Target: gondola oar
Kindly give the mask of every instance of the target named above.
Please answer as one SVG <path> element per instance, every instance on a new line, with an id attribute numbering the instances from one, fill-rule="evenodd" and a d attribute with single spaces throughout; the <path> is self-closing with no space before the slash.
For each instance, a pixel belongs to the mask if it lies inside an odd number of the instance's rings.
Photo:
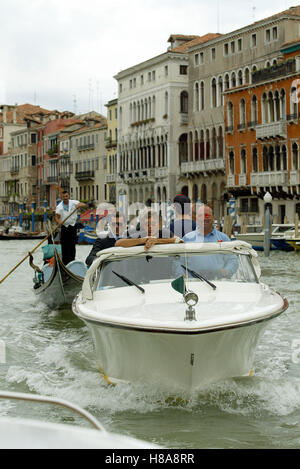
<path id="1" fill-rule="evenodd" d="M 44 239 L 39 242 L 35 248 L 34 248 L 20 261 L 0 280 L 0 284 L 15 270 L 34 252 L 51 236 L 55 233 L 60 226 L 61 225 L 57 225 L 52 232 L 49 233 Z M 76 208 L 64 219 L 64 223 L 69 218 L 76 212 L 77 208 Z"/>

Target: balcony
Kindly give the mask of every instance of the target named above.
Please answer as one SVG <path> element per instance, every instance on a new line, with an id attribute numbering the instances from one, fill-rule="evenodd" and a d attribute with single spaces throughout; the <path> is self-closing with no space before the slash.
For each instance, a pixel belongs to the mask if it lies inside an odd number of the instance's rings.
<path id="1" fill-rule="evenodd" d="M 252 85 L 260 82 L 267 81 L 283 76 L 297 72 L 296 71 L 296 63 L 295 58 L 286 62 L 266 68 L 257 71 L 252 74 Z"/>
<path id="2" fill-rule="evenodd" d="M 57 183 L 58 181 L 58 177 L 57 175 L 55 176 L 48 176 L 47 179 L 47 183 L 53 184 L 51 183 Z"/>
<path id="3" fill-rule="evenodd" d="M 70 152 L 65 150 L 66 151 L 61 151 L 60 154 L 61 159 L 70 159 Z"/>
<path id="4" fill-rule="evenodd" d="M 180 113 L 180 117 L 179 122 L 180 125 L 187 125 L 188 123 L 188 113 Z"/>
<path id="5" fill-rule="evenodd" d="M 248 122 L 248 129 L 253 130 L 254 130 L 257 125 L 258 125 L 258 121 L 256 120 Z"/>
<path id="6" fill-rule="evenodd" d="M 11 175 L 15 175 L 18 174 L 20 169 L 19 166 L 13 165 L 12 167 L 11 165 L 10 171 Z"/>
<path id="7" fill-rule="evenodd" d="M 234 129 L 233 125 L 229 126 L 227 126 L 225 127 L 225 131 L 228 135 L 229 134 L 233 133 L 233 127 Z"/>
<path id="8" fill-rule="evenodd" d="M 218 158 L 214 159 L 205 160 L 186 162 L 181 164 L 181 173 L 190 173 L 194 174 L 203 173 L 215 173 L 219 171 L 225 171 L 225 163 L 223 158 Z"/>
<path id="9" fill-rule="evenodd" d="M 105 143 L 105 147 L 108 149 L 112 148 L 116 148 L 117 146 L 117 141 L 110 138 L 107 138 Z"/>
<path id="10" fill-rule="evenodd" d="M 115 183 L 116 181 L 116 175 L 114 174 L 108 174 L 105 179 L 106 179 L 106 183 Z"/>
<path id="11" fill-rule="evenodd" d="M 151 123 L 155 122 L 155 118 L 153 117 L 151 118 L 144 119 L 142 120 L 136 121 L 130 124 L 132 128 L 133 127 L 137 127 L 148 124 L 153 124 Z"/>
<path id="12" fill-rule="evenodd" d="M 227 178 L 227 186 L 230 187 L 234 187 L 236 185 L 235 182 L 235 175 L 229 175 Z"/>
<path id="13" fill-rule="evenodd" d="M 289 183 L 289 178 L 288 171 L 274 171 L 272 172 L 271 172 L 250 173 L 250 186 L 262 187 L 279 186 L 287 186 Z"/>
<path id="14" fill-rule="evenodd" d="M 256 127 L 256 139 L 265 139 L 282 137 L 286 138 L 287 136 L 287 125 L 285 120 L 275 122 L 258 125 Z"/>
<path id="15" fill-rule="evenodd" d="M 290 171 L 290 185 L 296 185 L 300 184 L 300 177 L 299 170 L 293 170 L 295 171 Z"/>
<path id="16" fill-rule="evenodd" d="M 167 177 L 168 175 L 168 169 L 167 167 L 164 167 L 160 168 L 155 168 L 155 172 L 154 175 L 156 179 L 162 179 Z"/>
<path id="17" fill-rule="evenodd" d="M 95 172 L 94 170 L 90 170 L 88 171 L 77 171 L 75 174 L 75 179 L 80 182 L 81 181 L 90 181 L 94 180 L 95 176 Z"/>
<path id="18" fill-rule="evenodd" d="M 239 177 L 239 186 L 246 186 L 247 184 L 247 175 L 245 174 L 240 174 Z"/>
<path id="19" fill-rule="evenodd" d="M 246 123 L 239 123 L 237 127 L 239 131 L 244 131 L 246 128 Z"/>
<path id="20" fill-rule="evenodd" d="M 287 116 L 287 120 L 289 124 L 293 124 L 294 122 L 298 122 L 299 115 L 296 111 L 296 113 L 288 114 Z"/>
<path id="21" fill-rule="evenodd" d="M 148 169 L 138 170 L 124 171 L 119 173 L 118 178 L 118 182 L 124 182 L 128 184 L 136 184 L 144 182 L 153 182 L 155 181 L 154 177 L 165 177 L 163 176 L 156 176 L 157 173 L 158 175 L 160 170 L 167 170 L 167 168 L 146 168 Z M 158 171 L 158 173 L 155 172 Z"/>
<path id="22" fill-rule="evenodd" d="M 92 150 L 95 148 L 95 144 L 93 143 L 88 143 L 90 144 L 86 144 L 77 146 L 77 150 L 79 151 Z"/>
<path id="23" fill-rule="evenodd" d="M 49 149 L 48 149 L 47 153 L 49 157 L 57 157 L 58 153 L 58 146 L 59 145 L 55 144 Z"/>

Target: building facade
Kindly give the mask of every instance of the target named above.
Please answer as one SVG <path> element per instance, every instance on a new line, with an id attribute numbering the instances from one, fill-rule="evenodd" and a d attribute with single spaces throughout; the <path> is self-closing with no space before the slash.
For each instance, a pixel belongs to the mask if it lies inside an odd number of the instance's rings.
<path id="1" fill-rule="evenodd" d="M 228 90 L 225 94 L 225 110 L 227 159 L 226 170 L 228 191 L 236 198 L 236 212 L 247 217 L 249 224 L 261 222 L 265 211 L 263 197 L 267 191 L 273 196 L 272 209 L 275 222 L 281 223 L 287 221 L 293 224 L 295 213 L 300 214 L 300 181 L 299 174 L 300 164 L 299 160 L 300 136 L 299 109 L 300 63 L 300 40 L 298 39 L 283 46 L 275 64 L 262 68 L 252 75 L 251 84 L 234 89 Z"/>
<path id="2" fill-rule="evenodd" d="M 229 90 L 251 87 L 253 77 L 257 71 L 277 64 L 281 59 L 281 50 L 283 44 L 299 37 L 300 13 L 300 7 L 295 7 L 224 35 L 217 35 L 208 41 L 197 43 L 189 48 L 189 120 L 184 142 L 180 170 L 182 185 L 185 185 L 191 198 L 195 200 L 199 199 L 210 204 L 213 208 L 217 217 L 224 215 L 226 208 L 227 189 L 231 189 L 225 174 L 225 161 L 228 157 L 227 137 L 232 131 L 233 122 L 228 119 L 228 113 L 224 106 L 224 94 Z"/>
<path id="3" fill-rule="evenodd" d="M 146 201 L 165 202 L 173 198 L 177 191 L 179 165 L 178 158 L 180 137 L 187 125 L 188 75 L 188 57 L 186 53 L 185 45 L 195 37 L 188 36 L 170 36 L 171 46 L 167 52 L 121 72 L 115 77 L 118 83 L 119 92 L 118 99 L 118 151 L 117 174 L 117 200 L 122 193 L 127 195 L 129 203 Z"/>
<path id="4" fill-rule="evenodd" d="M 85 118 L 82 126 L 78 129 L 71 132 L 69 136 L 71 172 L 70 183 L 70 187 L 71 197 L 77 200 L 86 201 L 94 200 L 97 204 L 105 200 L 105 179 L 107 168 L 107 158 L 105 144 L 107 129 L 107 124 L 106 120 L 103 116 L 95 117 L 90 116 Z"/>
<path id="5" fill-rule="evenodd" d="M 116 203 L 116 189 L 117 167 L 117 154 L 118 132 L 118 99 L 113 99 L 106 104 L 107 110 L 107 133 L 105 146 L 107 151 L 107 172 L 105 180 L 105 201 L 115 205 Z"/>

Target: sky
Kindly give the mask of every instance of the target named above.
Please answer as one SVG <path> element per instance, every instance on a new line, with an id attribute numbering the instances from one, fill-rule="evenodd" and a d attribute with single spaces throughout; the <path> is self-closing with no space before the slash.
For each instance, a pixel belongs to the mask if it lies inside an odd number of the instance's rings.
<path id="1" fill-rule="evenodd" d="M 0 82 L 0 104 L 18 104 L 31 103 L 50 110 L 68 111 L 83 113 L 93 110 L 106 115 L 105 103 L 117 97 L 117 82 L 113 77 L 120 71 L 149 59 L 165 52 L 169 46 L 168 39 L 171 34 L 203 35 L 209 32 L 227 33 L 296 5 L 300 4 L 299 0 L 131 0 L 0 0 L 1 23 L 0 60 L 1 67 Z"/>

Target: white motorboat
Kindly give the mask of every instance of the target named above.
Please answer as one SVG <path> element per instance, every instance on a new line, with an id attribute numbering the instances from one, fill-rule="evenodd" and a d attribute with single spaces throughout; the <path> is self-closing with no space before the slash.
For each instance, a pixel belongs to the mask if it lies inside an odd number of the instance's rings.
<path id="1" fill-rule="evenodd" d="M 259 251 L 264 250 L 264 245 L 265 233 L 263 227 L 260 225 L 248 225 L 246 233 L 238 233 L 234 235 L 234 239 L 247 242 L 251 244 L 254 249 Z M 292 229 L 296 225 L 292 224 L 272 224 L 272 230 L 270 234 L 271 240 L 271 249 L 284 249 L 287 247 L 285 242 L 284 248 L 282 242 L 287 231 Z"/>
<path id="2" fill-rule="evenodd" d="M 239 241 L 228 242 L 155 245 L 147 253 L 143 246 L 128 248 L 112 248 L 103 250 L 88 271 L 81 291 L 73 301 L 73 312 L 87 324 L 94 340 L 97 364 L 108 383 L 145 381 L 170 390 L 182 390 L 189 391 L 204 387 L 219 380 L 251 374 L 257 342 L 268 321 L 281 314 L 288 306 L 287 299 L 259 281 L 260 270 L 256 251 L 247 243 Z"/>
<path id="3" fill-rule="evenodd" d="M 0 399 L 6 399 L 20 401 L 24 404 L 26 401 L 37 404 L 48 404 L 66 409 L 72 413 L 72 417 L 79 416 L 87 422 L 92 428 L 85 427 L 73 424 L 65 424 L 39 420 L 4 416 L 0 416 L 0 449 L 132 449 L 142 449 L 159 448 L 159 446 L 140 440 L 136 438 L 107 431 L 99 421 L 91 414 L 77 405 L 63 399 L 47 397 L 34 394 L 0 391 Z"/>

